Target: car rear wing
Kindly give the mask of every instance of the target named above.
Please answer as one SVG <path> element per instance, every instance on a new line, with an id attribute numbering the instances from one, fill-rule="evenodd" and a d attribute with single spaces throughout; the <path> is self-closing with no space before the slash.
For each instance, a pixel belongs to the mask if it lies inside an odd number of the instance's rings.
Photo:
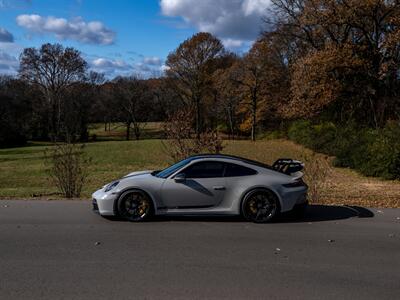
<path id="1" fill-rule="evenodd" d="M 304 169 L 304 165 L 301 161 L 290 159 L 285 158 L 281 158 L 274 162 L 272 166 L 273 169 L 277 171 L 282 173 L 300 178 L 304 175 L 301 171 Z"/>

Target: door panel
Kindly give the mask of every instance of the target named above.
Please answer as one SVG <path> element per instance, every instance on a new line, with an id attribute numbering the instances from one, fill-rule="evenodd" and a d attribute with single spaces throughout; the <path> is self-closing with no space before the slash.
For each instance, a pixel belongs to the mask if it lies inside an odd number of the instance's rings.
<path id="1" fill-rule="evenodd" d="M 221 178 L 188 178 L 183 182 L 179 183 L 172 179 L 167 179 L 163 185 L 161 196 L 165 206 L 168 208 L 200 208 L 216 206 L 222 201 L 225 191 L 225 180 L 222 176 Z"/>

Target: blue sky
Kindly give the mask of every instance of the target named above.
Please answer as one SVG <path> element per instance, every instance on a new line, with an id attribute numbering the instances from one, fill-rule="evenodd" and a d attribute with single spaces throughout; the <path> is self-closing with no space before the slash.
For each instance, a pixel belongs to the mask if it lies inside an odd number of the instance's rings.
<path id="1" fill-rule="evenodd" d="M 136 73 L 145 76 L 161 74 L 166 56 L 184 40 L 199 31 L 208 31 L 218 36 L 229 49 L 238 52 L 246 50 L 262 29 L 262 18 L 266 13 L 270 0 L 121 0 L 0 0 L 0 73 L 14 74 L 18 66 L 17 57 L 24 47 L 37 47 L 46 42 L 54 43 L 58 42 L 66 46 L 72 46 L 80 50 L 92 69 L 97 71 L 106 73 L 109 77 Z"/>

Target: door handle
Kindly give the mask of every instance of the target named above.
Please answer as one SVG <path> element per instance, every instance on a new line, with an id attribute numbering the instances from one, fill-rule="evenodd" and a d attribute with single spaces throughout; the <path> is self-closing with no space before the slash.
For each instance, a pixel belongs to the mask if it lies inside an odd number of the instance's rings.
<path id="1" fill-rule="evenodd" d="M 226 189 L 225 186 L 213 186 L 213 189 L 216 190 L 225 190 Z"/>

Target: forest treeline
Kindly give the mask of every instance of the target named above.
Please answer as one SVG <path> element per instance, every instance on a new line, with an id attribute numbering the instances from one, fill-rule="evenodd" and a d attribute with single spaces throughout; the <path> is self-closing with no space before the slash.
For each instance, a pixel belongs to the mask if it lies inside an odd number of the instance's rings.
<path id="1" fill-rule="evenodd" d="M 265 21 L 264 29 L 246 54 L 238 55 L 226 50 L 219 39 L 209 33 L 199 32 L 181 43 L 166 59 L 163 77 L 146 79 L 135 76 L 106 79 L 104 75 L 91 72 L 78 50 L 57 44 L 46 44 L 37 49 L 27 47 L 20 56 L 20 69 L 17 77 L 2 77 L 0 81 L 0 141 L 2 146 L 22 144 L 28 140 L 72 139 L 79 141 L 89 141 L 88 124 L 94 122 L 123 122 L 126 127 L 126 138 L 140 138 L 142 122 L 164 121 L 180 110 L 190 108 L 193 113 L 193 130 L 196 135 L 208 130 L 217 130 L 231 136 L 246 136 L 255 140 L 258 134 L 268 131 L 279 130 L 291 138 L 312 148 L 338 157 L 338 164 L 368 170 L 367 174 L 396 178 L 400 177 L 400 146 L 396 135 L 399 131 L 400 103 L 399 97 L 400 79 L 400 2 L 393 0 L 273 0 Z M 366 161 L 374 165 L 363 165 Z"/>

